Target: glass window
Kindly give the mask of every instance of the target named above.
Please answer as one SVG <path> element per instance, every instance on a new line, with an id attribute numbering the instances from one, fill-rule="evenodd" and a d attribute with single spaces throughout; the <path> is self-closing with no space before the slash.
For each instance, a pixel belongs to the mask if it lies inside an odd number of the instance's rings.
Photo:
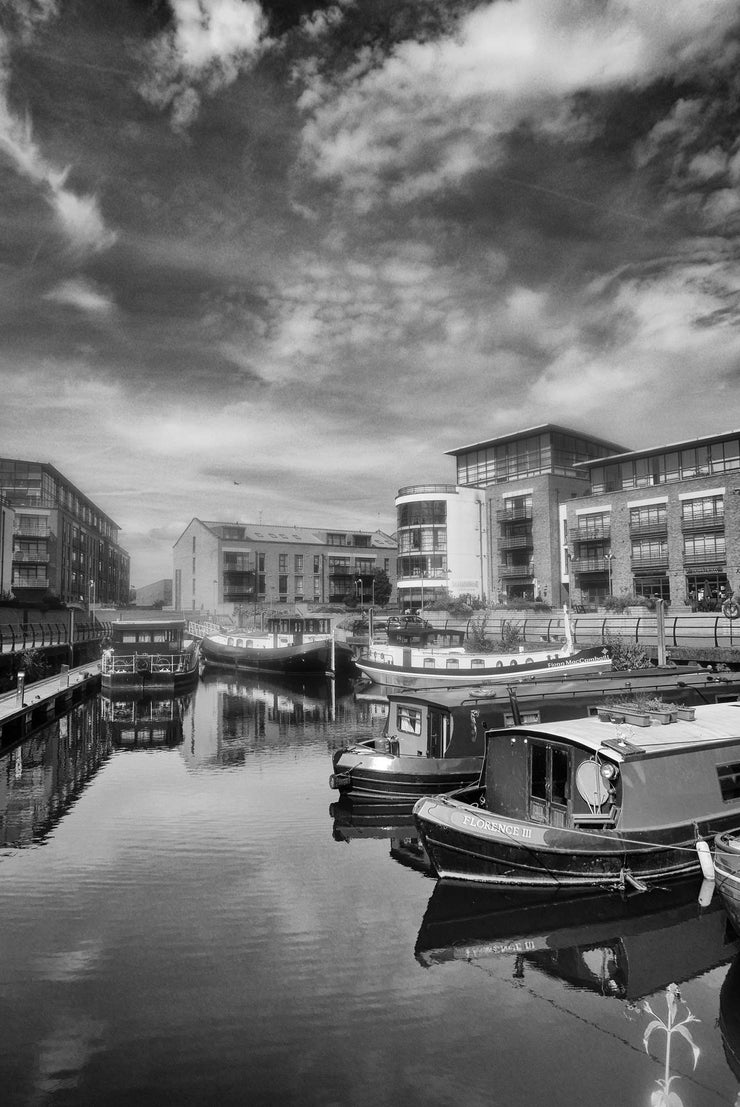
<path id="1" fill-rule="evenodd" d="M 404 705 L 398 705 L 397 714 L 397 725 L 400 732 L 405 733 L 412 734 L 417 736 L 421 734 L 421 711 Z"/>

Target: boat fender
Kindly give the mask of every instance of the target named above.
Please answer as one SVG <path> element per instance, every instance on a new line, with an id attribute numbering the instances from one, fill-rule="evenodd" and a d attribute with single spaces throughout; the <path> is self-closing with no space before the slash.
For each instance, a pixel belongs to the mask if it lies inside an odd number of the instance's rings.
<path id="1" fill-rule="evenodd" d="M 710 906 L 713 896 L 715 888 L 715 884 L 714 880 L 707 879 L 703 879 L 698 898 L 699 907 L 705 908 Z"/>
<path id="2" fill-rule="evenodd" d="M 329 782 L 329 786 L 334 789 L 341 790 L 350 786 L 351 782 L 351 778 L 349 773 L 335 773 L 330 775 Z"/>
<path id="3" fill-rule="evenodd" d="M 149 662 L 148 658 L 139 658 L 136 664 L 136 668 L 138 672 L 145 672 L 149 670 Z"/>
<path id="4" fill-rule="evenodd" d="M 713 881 L 715 878 L 715 872 L 713 860 L 709 844 L 703 838 L 696 841 L 696 848 L 700 864 L 703 877 L 707 880 Z"/>

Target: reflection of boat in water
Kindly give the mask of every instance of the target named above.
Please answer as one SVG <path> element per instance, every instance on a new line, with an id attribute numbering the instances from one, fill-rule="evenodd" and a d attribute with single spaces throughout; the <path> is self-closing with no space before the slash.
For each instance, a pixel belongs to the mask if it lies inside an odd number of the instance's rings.
<path id="1" fill-rule="evenodd" d="M 142 692 L 149 689 L 165 690 L 173 694 L 189 689 L 197 682 L 198 670 L 197 648 L 194 642 L 185 638 L 185 620 L 161 617 L 148 619 L 139 618 L 123 619 L 111 624 L 110 647 L 103 651 L 101 662 L 101 685 L 103 692 L 108 693 L 122 689 L 134 689 Z"/>
<path id="2" fill-rule="evenodd" d="M 726 1059 L 729 1066 L 736 1079 L 740 1082 L 740 955 L 738 955 L 730 967 L 720 990 L 719 1005 L 719 1025 Z"/>
<path id="3" fill-rule="evenodd" d="M 515 971 L 521 973 L 526 963 L 579 989 L 630 1000 L 650 995 L 672 983 L 682 983 L 732 959 L 740 950 L 740 941 L 715 896 L 705 908 L 699 904 L 701 880 L 696 876 L 626 897 L 614 892 L 591 895 L 515 890 L 436 884 L 425 913 L 414 950 L 418 961 L 426 967 L 450 961 L 472 961 L 505 957 L 513 958 Z"/>
<path id="4" fill-rule="evenodd" d="M 240 630 L 224 631 L 204 635 L 199 646 L 204 666 L 212 665 L 234 669 L 295 675 L 317 674 L 351 668 L 353 660 L 352 649 L 334 639 L 330 619 L 315 617 L 279 617 L 267 619 L 267 632 Z"/>
<path id="5" fill-rule="evenodd" d="M 101 695 L 101 718 L 103 730 L 109 736 L 114 748 L 136 748 L 179 745 L 183 740 L 183 720 L 186 708 L 192 698 L 193 692 L 178 696 L 163 696 L 154 692 L 148 694 L 132 691 L 119 691 L 111 695 Z"/>
<path id="6" fill-rule="evenodd" d="M 381 815 L 376 808 L 368 808 L 366 804 L 356 808 L 350 801 L 343 798 L 329 806 L 329 813 L 333 820 L 332 834 L 335 841 L 344 842 L 361 839 L 387 840 L 390 844 L 390 856 L 402 865 L 431 874 L 428 859 L 415 830 L 412 816 Z"/>
<path id="7" fill-rule="evenodd" d="M 740 829 L 735 828 L 717 835 L 714 842 L 713 858 L 716 889 L 732 922 L 740 933 Z M 736 767 L 736 772 L 740 774 L 740 768 Z"/>

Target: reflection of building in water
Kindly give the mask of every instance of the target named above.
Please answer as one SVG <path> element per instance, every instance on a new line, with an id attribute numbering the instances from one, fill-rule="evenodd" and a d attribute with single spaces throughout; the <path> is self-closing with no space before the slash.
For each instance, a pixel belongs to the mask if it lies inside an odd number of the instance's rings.
<path id="1" fill-rule="evenodd" d="M 140 748 L 179 745 L 183 740 L 183 722 L 186 710 L 193 697 L 193 693 L 177 696 L 145 696 L 140 693 L 126 691 L 109 696 L 101 695 L 101 716 L 103 733 L 115 748 Z"/>
<path id="2" fill-rule="evenodd" d="M 282 745 L 297 732 L 326 736 L 333 724 L 345 720 L 349 726 L 357 722 L 357 710 L 349 686 L 322 677 L 312 680 L 265 678 L 259 674 L 211 672 L 206 671 L 200 682 L 192 713 L 192 725 L 185 724 L 186 737 L 182 754 L 190 764 L 228 765 L 242 762 L 250 749 Z"/>
<path id="3" fill-rule="evenodd" d="M 101 733 L 99 700 L 96 696 L 76 706 L 66 715 L 38 731 L 35 735 L 0 757 L 0 843 L 5 846 L 25 846 L 42 839 L 60 819 L 111 754 L 111 741 Z"/>

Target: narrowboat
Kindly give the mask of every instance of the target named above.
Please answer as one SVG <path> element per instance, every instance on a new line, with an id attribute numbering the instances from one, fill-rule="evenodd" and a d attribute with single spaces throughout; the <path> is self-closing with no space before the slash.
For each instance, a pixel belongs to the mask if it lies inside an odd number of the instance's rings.
<path id="1" fill-rule="evenodd" d="M 425 797 L 414 806 L 415 822 L 435 873 L 441 878 L 456 881 L 537 887 L 608 888 L 640 888 L 705 870 L 710 840 L 740 824 L 740 702 L 696 706 L 693 720 L 635 726 L 588 717 L 488 731 L 481 775 L 476 785 L 447 796 Z"/>
<path id="2" fill-rule="evenodd" d="M 577 713 L 595 714 L 598 705 L 615 696 L 670 695 L 672 702 L 694 704 L 713 698 L 736 699 L 740 689 L 740 679 L 732 681 L 701 667 L 652 666 L 648 668 L 571 676 L 530 678 L 506 685 L 422 691 L 387 690 L 387 721 L 382 735 L 335 751 L 329 785 L 356 802 L 408 808 L 423 795 L 450 792 L 478 780 L 483 760 L 484 734 L 488 729 L 566 719 Z"/>
<path id="3" fill-rule="evenodd" d="M 104 693 L 122 689 L 137 690 L 163 689 L 174 692 L 186 691 L 198 681 L 198 650 L 195 641 L 185 638 L 185 620 L 172 618 L 153 619 L 121 619 L 110 624 L 110 645 L 103 650 L 101 661 L 101 688 Z"/>
<path id="4" fill-rule="evenodd" d="M 574 895 L 530 889 L 481 888 L 476 890 L 438 883 L 429 900 L 415 944 L 415 959 L 425 968 L 456 961 L 471 963 L 510 959 L 516 979 L 524 980 L 529 969 L 564 981 L 570 987 L 593 992 L 605 998 L 632 1002 L 674 984 L 681 984 L 733 960 L 740 951 L 740 938 L 730 927 L 716 897 L 702 905 L 702 878 L 694 876 L 651 888 L 648 893 L 591 892 Z"/>
<path id="5" fill-rule="evenodd" d="M 201 639 L 200 651 L 203 664 L 252 671 L 293 675 L 315 674 L 343 670 L 352 665 L 353 655 L 349 647 L 335 640 L 329 618 L 275 617 L 267 620 L 267 631 L 231 630 L 208 634 Z"/>

